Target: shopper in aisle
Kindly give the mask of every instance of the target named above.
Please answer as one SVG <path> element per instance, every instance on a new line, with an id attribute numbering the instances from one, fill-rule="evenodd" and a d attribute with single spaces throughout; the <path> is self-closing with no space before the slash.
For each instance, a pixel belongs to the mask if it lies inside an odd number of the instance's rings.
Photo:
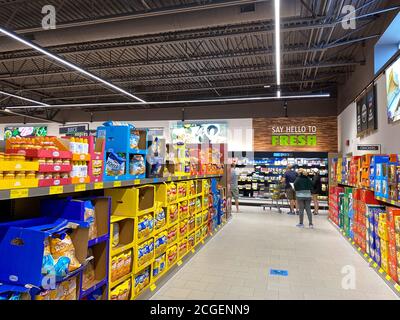
<path id="1" fill-rule="evenodd" d="M 317 168 L 314 168 L 314 175 L 312 179 L 312 183 L 313 187 L 312 191 L 312 195 L 314 206 L 314 215 L 318 215 L 319 213 L 319 202 L 318 198 L 322 193 L 322 186 L 321 177 Z"/>
<path id="2" fill-rule="evenodd" d="M 305 227 L 303 222 L 304 218 L 304 210 L 306 210 L 309 222 L 309 228 L 313 228 L 312 214 L 311 209 L 311 202 L 312 196 L 311 192 L 313 189 L 313 185 L 311 179 L 307 175 L 304 169 L 299 169 L 299 175 L 294 183 L 294 188 L 296 192 L 297 203 L 299 208 L 299 223 L 296 227 Z"/>
<path id="3" fill-rule="evenodd" d="M 236 212 L 239 212 L 239 197 L 238 178 L 238 174 L 236 164 L 236 160 L 233 160 L 231 166 L 231 180 L 230 185 L 232 197 L 235 201 L 236 208 Z"/>
<path id="4" fill-rule="evenodd" d="M 292 165 L 289 165 L 282 179 L 282 183 L 286 184 L 285 185 L 285 192 L 290 205 L 290 211 L 287 213 L 294 215 L 296 212 L 296 196 L 295 192 L 294 187 L 293 185 L 297 177 L 297 174 L 294 169 Z"/>

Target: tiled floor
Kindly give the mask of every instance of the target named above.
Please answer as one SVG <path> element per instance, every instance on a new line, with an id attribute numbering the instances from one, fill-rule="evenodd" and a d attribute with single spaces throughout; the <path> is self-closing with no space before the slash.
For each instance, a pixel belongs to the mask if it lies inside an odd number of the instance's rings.
<path id="1" fill-rule="evenodd" d="M 154 295 L 151 299 L 191 299 L 195 300 L 208 299 L 369 299 L 396 299 L 397 297 L 378 275 L 332 226 L 325 216 L 318 216 L 315 220 L 315 230 L 295 228 L 298 217 L 267 211 L 257 207 L 242 207 L 242 212 L 234 215 L 233 219 Z M 343 278 L 347 275 L 340 273 L 345 266 L 354 267 L 355 281 L 355 289 L 346 290 L 342 288 Z M 269 276 L 270 268 L 288 270 L 288 277 Z"/>

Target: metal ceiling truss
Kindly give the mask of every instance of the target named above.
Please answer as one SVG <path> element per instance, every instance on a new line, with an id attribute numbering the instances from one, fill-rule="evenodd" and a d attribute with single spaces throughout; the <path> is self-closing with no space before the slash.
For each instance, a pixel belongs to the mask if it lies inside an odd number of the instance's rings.
<path id="1" fill-rule="evenodd" d="M 274 20 L 251 22 L 138 36 L 47 47 L 49 51 L 130 92 L 158 101 L 178 98 L 182 100 L 200 97 L 234 96 L 239 93 L 249 96 L 267 94 L 275 89 Z M 380 35 L 374 27 L 378 15 L 386 13 L 385 0 L 348 0 L 332 1 L 298 0 L 302 6 L 300 15 L 282 19 L 282 87 L 283 91 L 311 93 L 326 90 L 335 95 L 337 85 L 365 61 L 358 58 L 357 51 L 363 43 Z M 20 50 L 0 53 L 0 89 L 48 103 L 60 104 L 73 101 L 102 102 L 126 101 L 126 97 L 116 92 L 105 90 L 104 86 L 52 61 L 32 50 Z M 62 16 L 59 28 L 90 24 L 103 23 L 109 18 L 111 28 L 113 22 L 143 16 L 151 16 L 217 7 L 256 3 L 264 0 L 220 1 L 203 0 L 139 1 L 105 0 L 91 1 L 77 0 L 53 0 L 60 4 L 64 1 L 64 8 L 70 15 Z M 346 4 L 356 5 L 358 29 L 354 30 L 341 29 L 341 7 Z M 0 10 L 6 7 L 9 26 L 23 14 L 17 10 L 11 12 L 12 4 L 5 0 L 0 0 Z M 105 7 L 92 13 L 90 20 L 81 18 L 77 9 L 82 5 L 87 11 L 89 1 L 93 7 L 101 4 Z M 25 103 L 11 98 L 0 99 L 0 106 L 21 105 Z M 48 111 L 43 112 L 47 119 L 54 119 L 57 113 Z M 25 27 L 18 30 L 22 32 L 34 30 L 27 20 Z M 12 1 L 16 9 L 27 2 L 23 0 Z M 30 2 L 29 6 L 39 5 Z M 270 84 L 271 90 L 265 89 Z M 39 111 L 31 110 L 32 114 Z M 47 2 L 40 0 L 36 3 Z"/>

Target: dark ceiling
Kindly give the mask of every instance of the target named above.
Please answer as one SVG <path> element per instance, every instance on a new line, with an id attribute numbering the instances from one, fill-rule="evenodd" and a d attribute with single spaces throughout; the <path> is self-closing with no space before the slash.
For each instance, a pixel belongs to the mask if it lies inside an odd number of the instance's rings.
<path id="1" fill-rule="evenodd" d="M 273 11 L 259 12 L 272 7 L 271 0 L 262 1 L 152 0 L 131 1 L 127 0 L 0 0 L 0 26 L 12 30 L 94 74 L 148 101 L 200 99 L 213 99 L 225 97 L 262 96 L 275 94 L 276 90 Z M 380 14 L 368 15 L 387 7 L 386 0 L 290 0 L 287 8 L 283 7 L 282 30 L 282 91 L 288 94 L 330 92 L 335 97 L 338 84 L 343 82 L 357 66 L 364 63 L 363 46 L 366 40 L 379 36 L 375 23 Z M 2 36 L 0 40 L 0 90 L 19 95 L 49 104 L 117 102 L 128 102 L 133 100 L 50 60 L 46 57 L 32 50 L 5 45 L 1 40 L 10 42 Z M 42 6 L 53 4 L 57 11 L 57 30 L 41 30 Z M 343 15 L 340 9 L 349 4 L 356 6 L 358 17 L 356 30 L 344 30 L 340 22 Z M 0 95 L 0 107 L 8 107 L 27 103 L 17 99 Z M 164 30 L 160 20 L 176 26 L 175 30 Z M 130 30 L 122 24 L 137 20 L 136 28 Z M 121 28 L 121 37 L 110 36 L 109 32 Z M 61 41 L 64 31 L 70 40 Z M 56 112 L 47 112 L 48 117 L 54 116 Z M 209 18 L 210 24 L 203 24 Z M 270 84 L 269 90 L 263 87 Z M 236 19 L 229 20 L 230 15 Z"/>

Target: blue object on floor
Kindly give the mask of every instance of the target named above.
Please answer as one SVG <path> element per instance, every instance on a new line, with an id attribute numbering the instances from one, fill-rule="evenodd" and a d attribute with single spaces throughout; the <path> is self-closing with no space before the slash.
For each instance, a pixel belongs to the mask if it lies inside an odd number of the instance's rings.
<path id="1" fill-rule="evenodd" d="M 274 269 L 270 269 L 270 275 L 273 276 L 282 276 L 287 277 L 288 275 L 288 271 L 286 270 L 280 270 Z"/>

